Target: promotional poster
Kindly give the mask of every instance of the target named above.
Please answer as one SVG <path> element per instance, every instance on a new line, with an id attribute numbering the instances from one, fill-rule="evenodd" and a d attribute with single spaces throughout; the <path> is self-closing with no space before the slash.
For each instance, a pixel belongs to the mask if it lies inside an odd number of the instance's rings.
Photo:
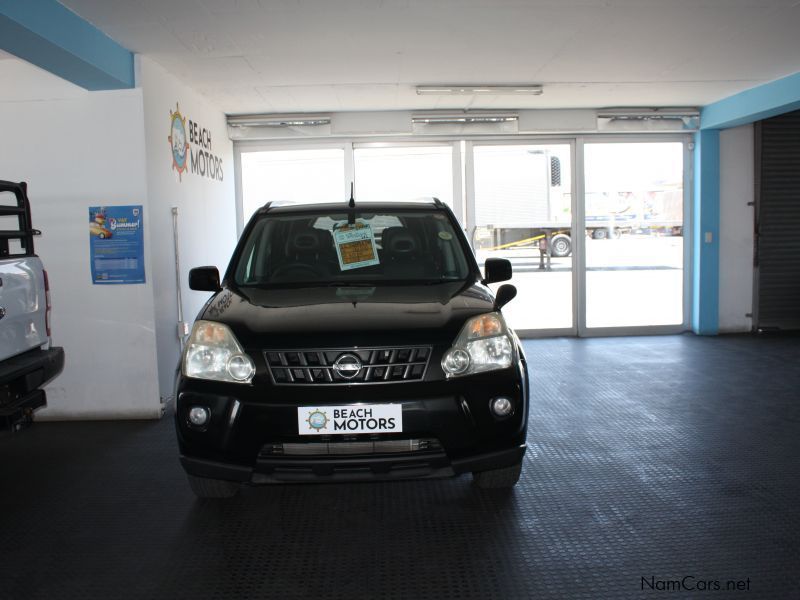
<path id="1" fill-rule="evenodd" d="M 90 260 L 92 278 L 93 284 L 136 284 L 145 283 L 142 205 L 106 206 L 89 208 Z"/>

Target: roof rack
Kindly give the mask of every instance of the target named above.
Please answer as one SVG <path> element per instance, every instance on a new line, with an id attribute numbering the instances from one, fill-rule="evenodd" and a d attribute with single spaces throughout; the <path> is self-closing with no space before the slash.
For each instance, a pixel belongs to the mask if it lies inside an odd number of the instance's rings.
<path id="1" fill-rule="evenodd" d="M 258 209 L 258 213 L 262 214 L 268 212 L 268 211 L 273 203 L 273 201 L 268 201 L 268 202 Z"/>
<path id="2" fill-rule="evenodd" d="M 18 229 L 0 231 L 0 259 L 11 255 L 9 240 L 18 238 L 20 246 L 23 251 L 22 255 L 33 256 L 34 252 L 33 236 L 41 235 L 40 231 L 31 227 L 31 215 L 30 206 L 27 194 L 27 182 L 18 182 L 0 181 L 0 192 L 11 192 L 15 197 L 16 205 L 6 204 L 0 206 L 0 216 L 17 216 Z"/>
<path id="3" fill-rule="evenodd" d="M 439 208 L 443 208 L 446 206 L 439 198 L 435 197 L 433 197 L 433 201 L 435 206 Z"/>

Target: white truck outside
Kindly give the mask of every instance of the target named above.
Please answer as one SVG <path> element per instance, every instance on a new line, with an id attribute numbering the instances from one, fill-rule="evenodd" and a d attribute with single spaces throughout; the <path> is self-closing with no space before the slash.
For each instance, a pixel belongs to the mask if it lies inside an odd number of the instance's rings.
<path id="1" fill-rule="evenodd" d="M 483 173 L 476 172 L 474 185 L 479 202 L 476 208 L 476 231 L 472 235 L 477 247 L 488 250 L 514 248 L 545 247 L 548 243 L 551 256 L 568 257 L 572 253 L 571 193 L 568 179 L 562 186 L 562 165 L 560 157 L 545 150 L 530 150 L 523 155 L 512 145 L 506 150 L 499 149 L 482 157 Z M 618 189 L 612 185 L 606 189 L 588 189 L 585 193 L 585 234 L 594 239 L 605 239 L 643 230 L 663 232 L 672 235 L 682 235 L 683 213 L 683 195 L 681 189 L 668 185 L 644 189 Z M 500 182 L 495 174 L 499 172 L 504 174 Z"/>
<path id="2" fill-rule="evenodd" d="M 50 300 L 48 279 L 41 260 L 34 252 L 33 237 L 41 233 L 31 227 L 31 217 L 26 184 L 0 181 L 0 432 L 20 430 L 32 422 L 34 411 L 46 405 L 46 396 L 43 386 L 63 370 L 64 352 L 62 348 L 51 346 L 50 331 Z"/>

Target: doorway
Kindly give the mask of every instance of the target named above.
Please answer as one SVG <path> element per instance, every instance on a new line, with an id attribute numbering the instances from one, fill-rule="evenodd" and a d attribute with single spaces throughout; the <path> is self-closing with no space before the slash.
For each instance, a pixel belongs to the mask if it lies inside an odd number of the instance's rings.
<path id="1" fill-rule="evenodd" d="M 301 147 L 238 146 L 241 227 L 255 209 L 266 201 L 321 202 L 345 200 L 353 181 L 359 202 L 437 197 L 453 209 L 461 223 L 481 265 L 490 256 L 510 259 L 519 296 L 503 310 L 511 326 L 523 337 L 566 335 L 585 336 L 679 332 L 688 329 L 689 299 L 689 247 L 683 231 L 690 231 L 687 192 L 690 187 L 690 137 L 667 134 L 651 137 L 624 135 L 614 137 L 451 139 L 366 141 L 352 140 L 316 146 L 307 142 Z"/>

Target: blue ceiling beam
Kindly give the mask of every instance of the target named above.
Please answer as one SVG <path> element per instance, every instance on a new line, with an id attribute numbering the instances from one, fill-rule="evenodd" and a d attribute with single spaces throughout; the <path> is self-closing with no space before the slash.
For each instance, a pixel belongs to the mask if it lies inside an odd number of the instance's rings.
<path id="1" fill-rule="evenodd" d="M 133 88 L 135 84 L 133 54 L 115 42 L 98 29 L 54 0 L 0 0 L 0 48 L 81 87 L 91 91 Z"/>
<path id="2" fill-rule="evenodd" d="M 750 123 L 800 109 L 800 72 L 744 91 L 701 108 L 701 129 L 720 129 L 734 127 Z"/>

